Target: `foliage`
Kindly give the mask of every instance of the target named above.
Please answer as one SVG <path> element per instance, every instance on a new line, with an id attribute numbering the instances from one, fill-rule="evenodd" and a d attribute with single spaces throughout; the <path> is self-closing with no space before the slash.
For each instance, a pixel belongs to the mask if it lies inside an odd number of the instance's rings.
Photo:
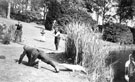
<path id="1" fill-rule="evenodd" d="M 102 37 L 99 37 L 103 35 L 102 34 L 96 33 L 93 32 L 92 27 L 87 27 L 84 23 L 82 24 L 78 22 L 71 22 L 73 23 L 68 23 L 70 24 L 66 26 L 66 29 L 68 37 L 66 41 L 67 45 L 66 43 L 66 56 L 73 60 L 74 63 L 80 64 L 86 67 L 88 72 L 88 80 L 91 82 L 112 82 L 113 78 L 114 80 L 115 73 L 115 69 L 113 69 L 113 65 L 118 62 L 116 61 L 112 62 L 112 60 L 111 59 L 107 60 L 109 57 L 110 59 L 109 52 L 114 50 L 118 50 L 121 48 L 118 45 L 110 42 L 106 42 L 102 40 L 99 39 Z M 104 30 L 108 30 L 109 28 L 113 29 L 114 27 L 113 33 L 114 31 L 118 32 L 123 33 L 119 35 L 126 34 L 122 36 L 121 35 L 122 41 L 125 37 L 124 41 L 128 40 L 127 41 L 127 43 L 129 38 L 131 41 L 132 37 L 131 34 L 130 36 L 130 31 L 128 27 L 127 29 L 125 25 L 117 24 L 108 25 L 106 24 L 105 28 L 108 28 Z M 107 62 L 111 62 L 108 66 L 108 63 Z M 112 32 L 110 29 L 109 32 L 111 31 Z M 126 35 L 128 35 L 129 33 L 129 36 Z M 128 37 L 128 39 L 127 39 L 126 38 Z M 126 31 L 128 32 L 125 32 Z M 123 47 L 122 48 L 123 50 Z"/>
<path id="2" fill-rule="evenodd" d="M 70 23 L 70 24 L 66 26 L 66 31 L 68 36 L 67 39 L 66 46 L 67 44 L 66 51 L 67 57 L 69 57 L 73 59 L 75 64 L 78 64 L 79 61 L 79 63 L 83 61 L 81 60 L 82 58 L 82 52 L 83 54 L 82 49 L 83 45 L 82 44 L 82 36 L 83 38 L 85 33 L 86 34 L 91 31 L 87 29 L 89 28 L 84 26 L 86 25 L 82 23 L 81 25 L 79 22 L 72 22 L 74 23 Z"/>
<path id="3" fill-rule="evenodd" d="M 50 0 L 48 6 L 49 11 L 48 12 L 46 18 L 45 24 L 45 28 L 48 30 L 52 30 L 53 21 L 56 20 L 61 16 L 62 12 L 62 8 L 59 2 L 56 1 L 58 0 Z"/>
<path id="4" fill-rule="evenodd" d="M 133 44 L 135 44 L 135 28 L 130 28 L 131 31 L 133 35 Z"/>
<path id="5" fill-rule="evenodd" d="M 41 19 L 41 14 L 37 12 L 33 11 L 25 11 L 21 13 L 17 13 L 13 12 L 11 14 L 11 18 L 15 19 L 26 22 L 36 22 Z"/>
<path id="6" fill-rule="evenodd" d="M 108 19 L 106 16 L 109 14 L 106 12 L 110 11 L 110 9 L 114 6 L 113 3 L 115 0 L 85 0 L 85 4 L 88 11 L 93 12 L 95 11 L 97 15 L 97 23 L 99 21 L 98 18 L 100 15 L 102 18 L 102 24 L 104 24 L 106 19 Z"/>
<path id="7" fill-rule="evenodd" d="M 39 11 L 41 7 L 42 8 L 43 8 L 44 0 L 12 0 L 12 6 L 14 9 L 14 11 L 23 11 L 28 10 L 35 11 Z"/>
<path id="8" fill-rule="evenodd" d="M 34 22 L 41 23 L 45 21 L 43 20 L 41 20 L 41 16 L 44 17 L 39 13 L 41 12 L 41 8 L 45 7 L 44 6 L 44 0 L 0 0 L 0 14 L 2 17 L 6 17 L 8 14 L 8 9 L 9 11 L 8 7 L 8 3 L 11 3 L 11 18 L 27 22 Z"/>
<path id="9" fill-rule="evenodd" d="M 92 10 L 92 5 L 88 4 L 90 3 L 85 2 L 86 8 L 87 8 L 87 12 L 92 12 L 90 13 L 94 12 Z"/>
<path id="10" fill-rule="evenodd" d="M 111 24 L 107 23 L 109 24 L 105 24 L 104 26 L 104 30 L 103 39 L 108 41 L 115 42 L 120 42 L 120 44 L 132 44 L 133 42 L 133 36 L 130 30 L 130 28 L 125 25 L 123 25 L 118 23 L 114 24 L 115 23 Z"/>
<path id="11" fill-rule="evenodd" d="M 111 76 L 109 65 L 107 68 L 106 66 L 105 59 L 107 58 L 109 51 L 104 47 L 104 43 L 99 39 L 102 34 L 94 33 L 92 29 L 92 25 L 91 27 L 89 27 L 83 23 L 75 22 L 73 22 L 66 26 L 66 29 L 68 37 L 66 41 L 66 56 L 70 58 L 68 59 L 72 59 L 75 64 L 79 64 L 85 66 L 87 68 L 88 74 L 88 78 L 90 82 L 107 82 L 107 78 L 109 81 L 112 77 Z"/>
<path id="12" fill-rule="evenodd" d="M 6 17 L 8 8 L 8 4 L 7 1 L 3 0 L 0 0 L 0 16 L 5 17 Z"/>
<path id="13" fill-rule="evenodd" d="M 39 9 L 44 7 L 44 4 L 45 0 L 31 0 L 31 7 L 32 9 L 30 10 L 35 11 L 39 11 Z"/>
<path id="14" fill-rule="evenodd" d="M 73 9 L 69 9 L 65 14 L 69 15 L 72 19 L 72 20 L 80 22 L 87 24 L 91 24 L 94 25 L 95 23 L 95 22 L 90 15 L 86 12 L 82 10 L 78 9 L 79 10 Z"/>
<path id="15" fill-rule="evenodd" d="M 84 54 L 84 50 L 85 50 L 87 49 L 83 49 L 88 45 L 86 43 L 90 41 L 88 39 L 92 40 L 95 39 L 101 39 L 102 34 L 99 33 L 95 34 L 92 28 L 92 24 L 91 26 L 87 26 L 85 23 L 75 22 L 71 22 L 73 23 L 69 23 L 68 26 L 67 24 L 65 28 L 68 36 L 67 35 L 66 46 L 67 46 L 66 49 L 67 57 L 69 57 L 73 58 L 73 60 L 77 61 L 73 63 L 83 62 L 84 61 L 82 57 L 82 54 Z M 75 58 L 76 57 L 78 58 Z"/>
<path id="16" fill-rule="evenodd" d="M 125 20 L 128 19 L 133 19 L 133 17 L 134 9 L 132 8 L 134 8 L 133 5 L 134 0 L 120 0 L 119 3 L 117 13 L 120 17 L 120 22 Z"/>
<path id="17" fill-rule="evenodd" d="M 68 9 L 64 12 L 60 18 L 58 18 L 57 23 L 58 25 L 64 27 L 62 28 L 64 32 L 65 30 L 65 25 L 66 25 L 72 22 L 76 21 L 82 23 L 84 23 L 89 26 L 89 25 L 92 26 L 90 25 L 94 26 L 96 23 L 96 21 L 92 19 L 92 18 L 86 11 L 79 9 L 70 8 Z"/>
<path id="18" fill-rule="evenodd" d="M 5 23 L 1 22 L 3 23 L 0 23 L 0 28 L 1 26 L 0 33 L 0 39 L 2 39 L 3 44 L 10 44 L 10 42 L 14 40 L 15 36 L 15 32 L 16 28 L 14 25 L 10 25 L 9 28 Z"/>
<path id="19" fill-rule="evenodd" d="M 45 27 L 48 28 L 52 29 L 51 28 L 54 20 L 58 21 L 57 22 L 60 26 L 64 26 L 70 22 L 75 21 L 84 22 L 82 23 L 91 24 L 95 24 L 95 22 L 92 18 L 87 12 L 87 10 L 86 12 L 84 8 L 83 10 L 83 4 L 84 6 L 83 0 L 78 1 L 66 0 L 62 0 L 59 4 L 56 0 L 54 1 L 53 1 L 49 4 L 48 5 L 49 12 L 48 13 L 46 19 Z M 53 7 L 50 6 L 53 4 Z M 48 27 L 49 26 L 51 27 Z"/>

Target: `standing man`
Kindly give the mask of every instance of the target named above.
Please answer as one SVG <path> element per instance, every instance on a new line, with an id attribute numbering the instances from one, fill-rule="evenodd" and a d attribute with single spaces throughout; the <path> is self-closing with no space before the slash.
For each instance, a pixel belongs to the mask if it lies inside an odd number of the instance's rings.
<path id="1" fill-rule="evenodd" d="M 135 64 L 134 59 L 132 55 L 132 54 L 129 55 L 129 59 L 130 60 L 126 61 L 125 66 L 125 78 L 127 81 L 128 82 L 135 82 L 135 76 L 134 78 L 135 70 Z"/>
<path id="2" fill-rule="evenodd" d="M 58 28 L 55 28 L 55 33 L 54 31 L 55 35 L 55 39 L 54 41 L 55 45 L 57 51 L 58 50 L 60 39 L 60 32 Z"/>
<path id="3" fill-rule="evenodd" d="M 20 22 L 19 20 L 17 25 L 16 23 L 15 26 L 17 26 L 15 33 L 15 42 L 21 42 L 22 40 L 22 29 L 23 27 L 21 23 Z"/>

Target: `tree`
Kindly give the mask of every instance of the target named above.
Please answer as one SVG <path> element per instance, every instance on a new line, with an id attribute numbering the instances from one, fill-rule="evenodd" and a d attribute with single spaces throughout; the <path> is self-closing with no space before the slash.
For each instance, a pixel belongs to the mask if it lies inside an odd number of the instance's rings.
<path id="1" fill-rule="evenodd" d="M 113 24 L 105 23 L 107 24 L 103 25 L 104 29 L 103 40 L 104 40 L 116 43 L 125 44 L 132 44 L 133 42 L 133 35 L 130 29 L 132 27 L 129 27 L 125 25 L 123 25 L 119 23 L 111 23 Z"/>
<path id="2" fill-rule="evenodd" d="M 8 5 L 7 1 L 3 0 L 0 0 L 0 15 L 3 17 L 7 17 Z"/>
<path id="3" fill-rule="evenodd" d="M 44 7 L 45 1 L 46 0 L 31 0 L 31 9 L 35 11 L 39 11 L 39 9 Z"/>
<path id="4" fill-rule="evenodd" d="M 11 7 L 11 2 L 12 1 L 8 0 L 8 9 L 7 14 L 7 18 L 10 19 Z"/>
<path id="5" fill-rule="evenodd" d="M 0 0 L 0 8 L 1 6 L 0 10 L 2 10 L 1 13 L 4 12 L 5 12 L 4 15 L 5 13 L 4 17 L 10 18 L 11 6 L 11 0 Z"/>
<path id="6" fill-rule="evenodd" d="M 85 4 L 87 9 L 88 7 L 86 6 L 89 6 L 89 10 L 90 8 L 91 10 L 96 12 L 97 16 L 97 23 L 100 15 L 102 18 L 102 24 L 104 24 L 106 19 L 109 18 L 106 16 L 110 16 L 112 15 L 108 15 L 107 12 L 114 6 L 113 3 L 114 2 L 116 2 L 116 0 L 85 0 Z M 92 7 L 93 8 L 91 8 L 91 7 Z"/>
<path id="7" fill-rule="evenodd" d="M 117 13 L 119 17 L 120 23 L 123 21 L 127 20 L 127 19 L 131 20 L 129 19 L 133 19 L 133 15 L 134 11 L 135 11 L 133 5 L 134 7 L 133 2 L 134 4 L 134 0 L 120 0 L 118 6 L 118 8 Z"/>
<path id="8" fill-rule="evenodd" d="M 48 11 L 49 10 L 47 14 L 45 24 L 45 28 L 48 30 L 52 30 L 52 25 L 54 20 L 57 20 L 61 15 L 62 17 L 62 8 L 60 4 L 57 0 L 50 0 L 47 2 L 46 3 L 48 7 Z"/>

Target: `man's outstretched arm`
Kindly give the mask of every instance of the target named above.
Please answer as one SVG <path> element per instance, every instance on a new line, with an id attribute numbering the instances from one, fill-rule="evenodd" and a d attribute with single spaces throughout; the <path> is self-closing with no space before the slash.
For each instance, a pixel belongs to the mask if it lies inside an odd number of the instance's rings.
<path id="1" fill-rule="evenodd" d="M 22 54 L 20 56 L 18 64 L 19 62 L 19 65 L 22 61 L 25 55 L 26 55 L 26 51 L 24 50 Z"/>

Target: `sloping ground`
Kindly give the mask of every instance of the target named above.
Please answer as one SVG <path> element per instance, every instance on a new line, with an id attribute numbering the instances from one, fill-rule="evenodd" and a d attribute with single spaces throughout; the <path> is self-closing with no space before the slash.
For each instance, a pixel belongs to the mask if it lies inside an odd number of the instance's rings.
<path id="1" fill-rule="evenodd" d="M 54 73 L 54 69 L 50 66 L 44 63 L 40 63 L 42 64 L 42 68 L 41 69 L 37 69 L 33 67 L 30 67 L 26 65 L 27 58 L 25 57 L 23 61 L 23 64 L 18 64 L 17 62 L 19 57 L 23 50 L 22 48 L 24 44 L 33 46 L 43 50 L 47 53 L 48 52 L 56 52 L 55 49 L 54 43 L 53 42 L 54 38 L 53 36 L 53 32 L 45 31 L 46 33 L 45 37 L 46 41 L 45 42 L 41 42 L 39 41 L 41 38 L 40 31 L 41 33 L 41 28 L 43 28 L 43 26 L 39 26 L 35 24 L 30 23 L 32 24 L 24 23 L 22 21 L 23 27 L 23 42 L 18 44 L 16 43 L 12 43 L 9 45 L 4 45 L 0 43 L 0 78 L 0 82 L 89 82 L 83 74 L 74 73 L 67 71 L 60 71 L 60 73 Z M 17 21 L 13 20 L 9 20 L 1 18 L 0 17 L 0 21 L 3 21 L 9 25 L 12 24 L 17 23 Z M 60 44 L 60 48 L 59 50 L 61 53 L 64 49 L 64 41 L 61 40 Z"/>
<path id="2" fill-rule="evenodd" d="M 66 71 L 62 71 L 59 73 L 54 73 L 54 69 L 50 66 L 46 64 L 42 63 L 42 67 L 41 69 L 37 69 L 33 67 L 26 66 L 25 64 L 17 64 L 16 59 L 17 61 L 19 57 L 22 52 L 22 46 L 16 46 L 16 47 L 11 45 L 5 46 L 6 45 L 1 45 L 0 48 L 0 53 L 1 53 L 0 55 L 2 55 L 6 57 L 5 59 L 0 59 L 0 82 L 89 82 L 86 79 L 75 77 L 76 76 L 72 73 Z M 24 62 L 28 60 L 26 58 L 25 56 Z"/>

